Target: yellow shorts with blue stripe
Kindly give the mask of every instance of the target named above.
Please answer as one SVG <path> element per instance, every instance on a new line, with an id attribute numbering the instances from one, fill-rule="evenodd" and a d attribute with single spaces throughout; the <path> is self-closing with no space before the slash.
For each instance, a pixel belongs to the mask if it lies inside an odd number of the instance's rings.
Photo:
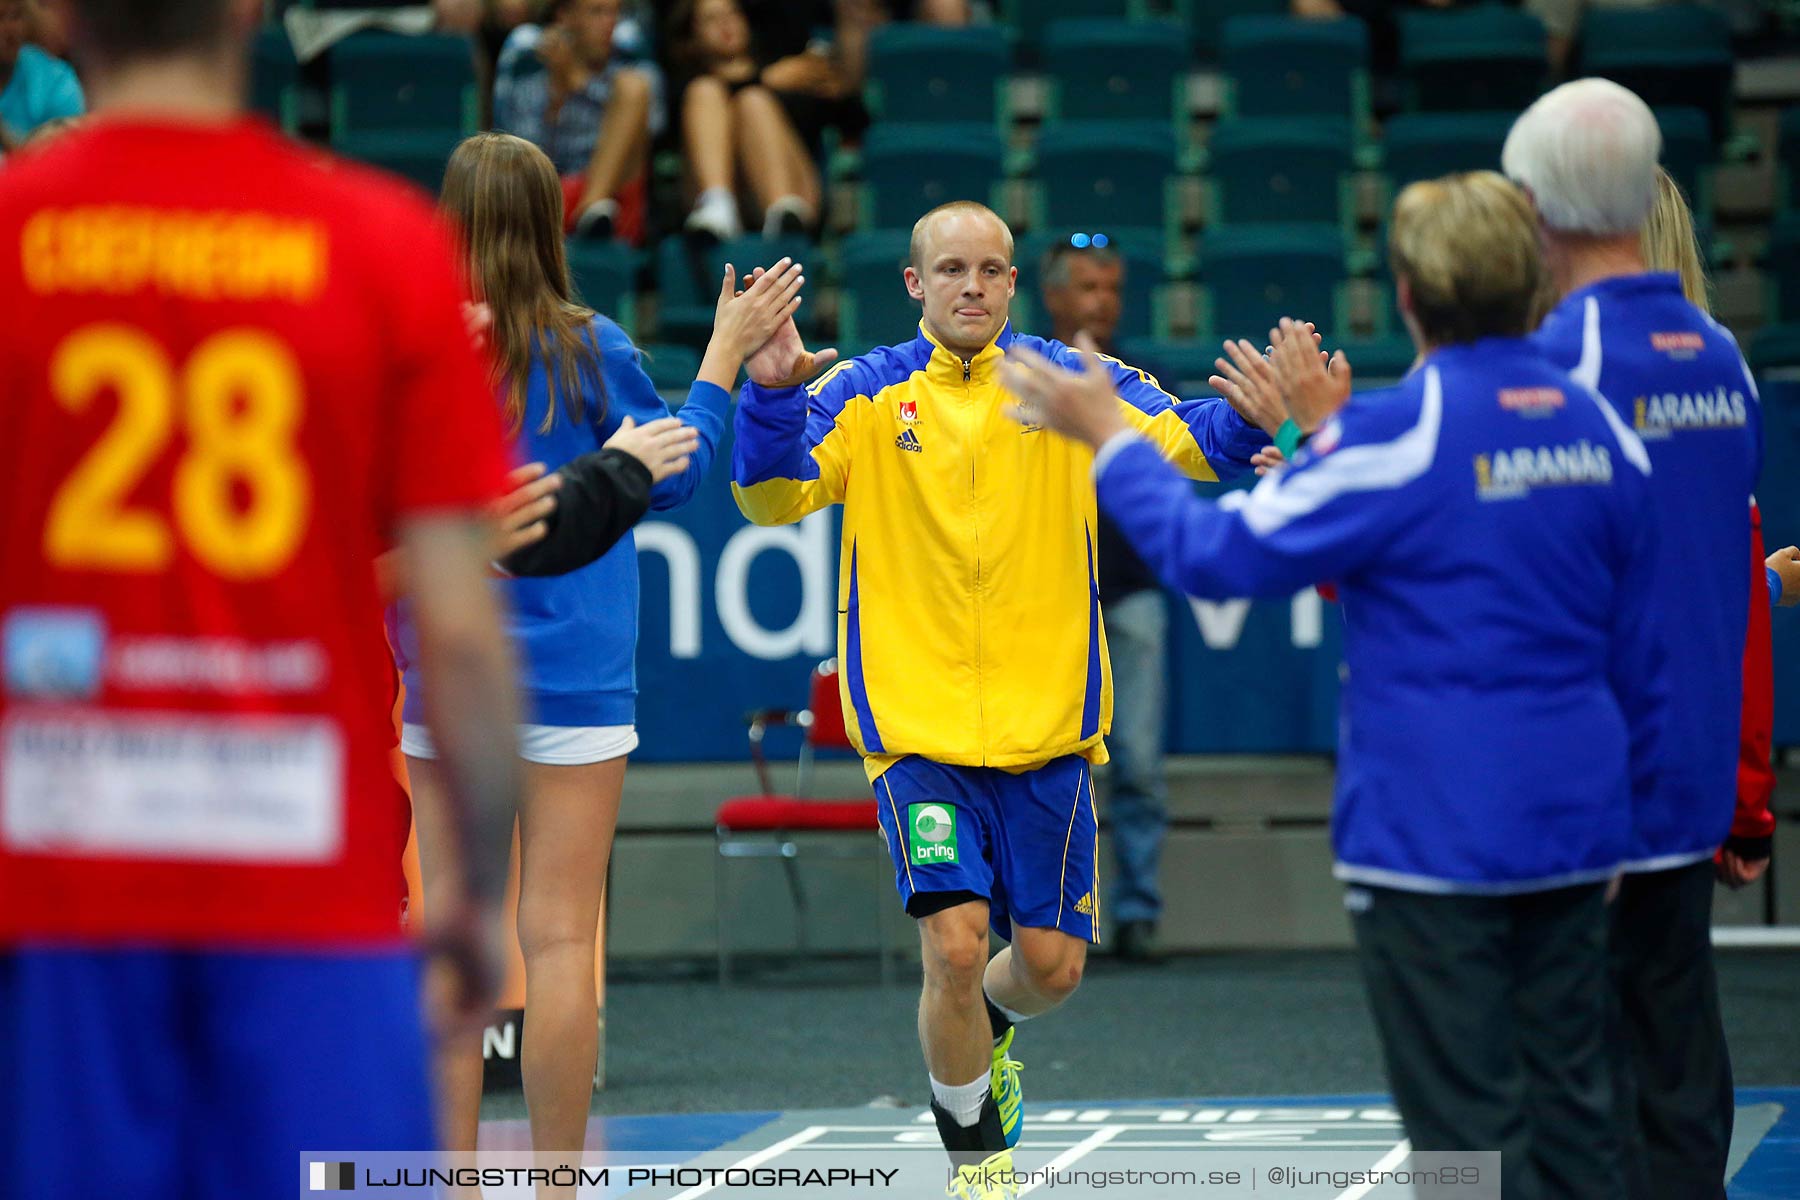
<path id="1" fill-rule="evenodd" d="M 994 768 L 951 766 L 908 755 L 889 766 L 873 783 L 883 835 L 895 866 L 897 888 L 905 905 L 928 893 L 966 891 L 987 899 L 993 931 L 1010 941 L 1012 925 L 1057 929 L 1090 942 L 1099 941 L 1099 887 L 1097 871 L 1097 823 L 1090 764 L 1080 755 L 1069 755 L 1020 774 Z"/>

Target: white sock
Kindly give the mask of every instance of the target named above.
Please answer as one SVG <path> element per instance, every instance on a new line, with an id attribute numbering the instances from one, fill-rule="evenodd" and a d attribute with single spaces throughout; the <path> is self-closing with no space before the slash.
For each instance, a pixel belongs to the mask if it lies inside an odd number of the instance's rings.
<path id="1" fill-rule="evenodd" d="M 960 1126 L 967 1128 L 977 1125 L 983 1105 L 991 1093 L 991 1071 L 984 1071 L 977 1079 L 964 1085 L 946 1085 L 934 1077 L 930 1079 L 932 1095 L 937 1104 L 944 1108 Z"/>

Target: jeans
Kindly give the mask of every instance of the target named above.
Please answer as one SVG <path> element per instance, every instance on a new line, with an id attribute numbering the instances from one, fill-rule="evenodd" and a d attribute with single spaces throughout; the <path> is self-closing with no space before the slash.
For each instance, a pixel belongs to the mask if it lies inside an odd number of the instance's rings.
<path id="1" fill-rule="evenodd" d="M 1114 703 L 1112 729 L 1106 740 L 1110 755 L 1105 800 L 1115 863 L 1109 903 L 1115 923 L 1158 920 L 1162 905 L 1157 871 L 1168 824 L 1163 758 L 1166 706 L 1167 606 L 1160 590 L 1137 591 L 1104 607 L 1104 621 L 1112 668 Z"/>

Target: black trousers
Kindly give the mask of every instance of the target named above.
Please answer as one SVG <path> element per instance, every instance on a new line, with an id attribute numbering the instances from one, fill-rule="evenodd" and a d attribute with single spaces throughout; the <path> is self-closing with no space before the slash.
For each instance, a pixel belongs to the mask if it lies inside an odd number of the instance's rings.
<path id="1" fill-rule="evenodd" d="M 1710 932 L 1715 875 L 1710 859 L 1676 869 L 1625 876 L 1613 911 L 1611 955 L 1619 1018 L 1617 1087 L 1620 1125 L 1634 1200 L 1722 1200 L 1724 1180 L 1734 1115 L 1733 1081 L 1721 1017 Z"/>
<path id="2" fill-rule="evenodd" d="M 1623 1159 L 1616 1120 L 1609 1033 L 1608 927 L 1603 883 L 1511 896 L 1429 895 L 1353 885 L 1347 894 L 1365 983 L 1395 1101 L 1415 1151 L 1499 1150 L 1502 1156 L 1502 1193 L 1507 1200 L 1624 1200 Z M 1421 1200 L 1439 1193 L 1419 1189 Z"/>

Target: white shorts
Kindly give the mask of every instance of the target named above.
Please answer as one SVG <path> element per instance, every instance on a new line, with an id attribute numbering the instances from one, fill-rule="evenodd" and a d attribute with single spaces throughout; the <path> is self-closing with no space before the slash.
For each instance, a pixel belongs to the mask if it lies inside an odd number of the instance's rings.
<path id="1" fill-rule="evenodd" d="M 522 724 L 518 728 L 519 756 L 526 761 L 546 765 L 583 765 L 607 761 L 626 756 L 637 748 L 639 741 L 634 724 L 598 727 L 571 727 Z M 422 725 L 406 723 L 402 726 L 401 748 L 407 756 L 423 759 L 435 759 L 437 755 L 429 730 Z"/>

